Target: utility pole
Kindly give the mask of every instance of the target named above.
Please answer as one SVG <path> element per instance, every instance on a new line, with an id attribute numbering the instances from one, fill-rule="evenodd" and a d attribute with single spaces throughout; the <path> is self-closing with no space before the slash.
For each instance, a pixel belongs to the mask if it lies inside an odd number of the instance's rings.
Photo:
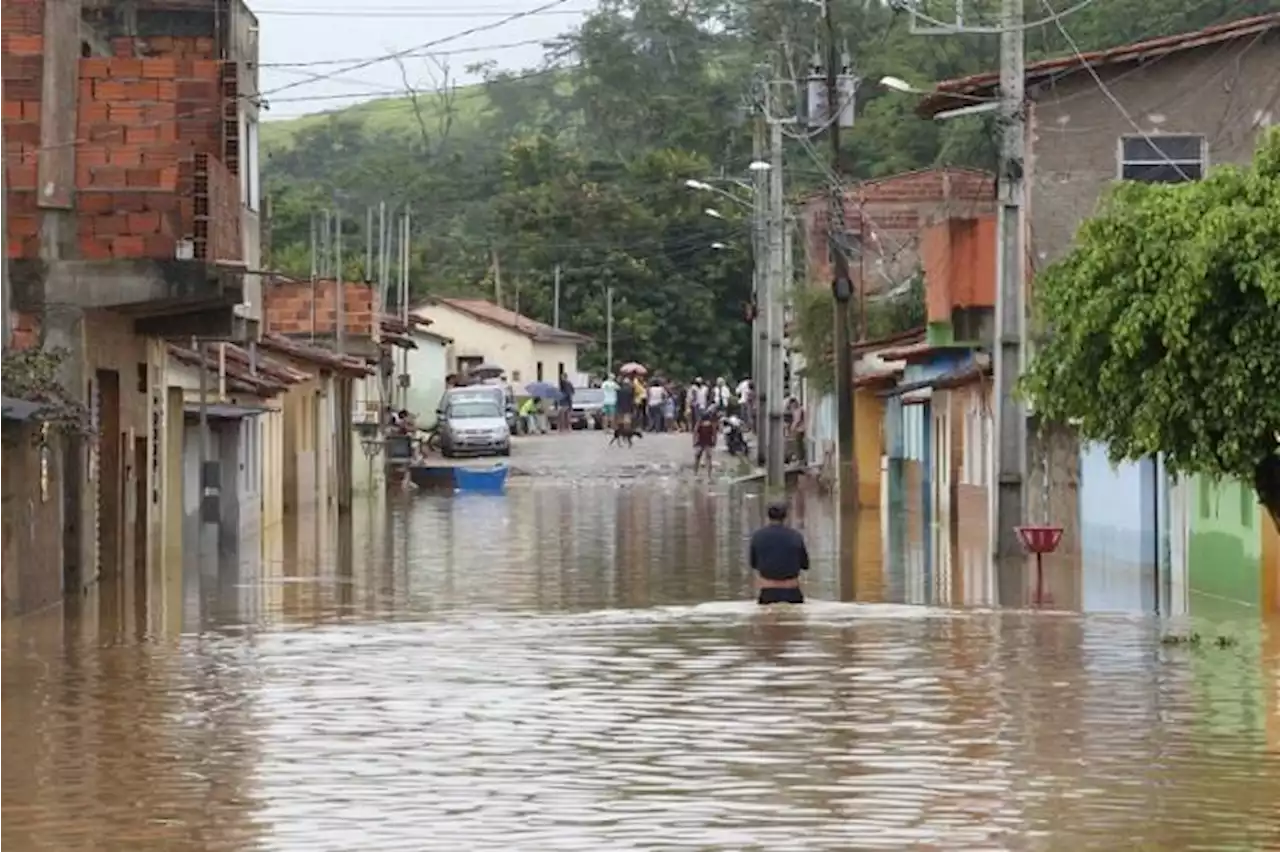
<path id="1" fill-rule="evenodd" d="M 769 342 L 768 362 L 768 436 L 766 478 L 769 489 L 785 487 L 785 439 L 783 379 L 784 362 L 782 349 L 784 292 L 785 288 L 783 250 L 785 223 L 785 206 L 783 172 L 783 145 L 782 118 L 773 114 L 773 103 L 770 95 L 766 100 L 770 128 L 769 211 L 769 287 L 767 321 Z"/>
<path id="2" fill-rule="evenodd" d="M 9 157 L 8 138 L 5 133 L 3 110 L 0 113 L 0 352 L 7 352 L 13 337 L 13 318 L 12 311 L 13 293 L 12 286 L 9 282 Z M 0 77 L 0 107 L 4 107 L 5 91 L 4 77 Z"/>
<path id="3" fill-rule="evenodd" d="M 753 421 L 757 441 L 757 463 L 762 468 L 766 466 L 768 437 L 767 418 L 768 383 L 767 378 L 768 350 L 768 333 L 764 312 L 767 308 L 767 288 L 769 264 L 765 225 L 768 210 L 767 197 L 768 190 L 767 177 L 761 169 L 751 171 L 754 190 L 752 197 L 753 278 L 752 363 L 752 374 L 755 393 L 753 403 L 754 408 Z M 762 162 L 764 157 L 766 118 L 758 108 L 753 119 L 753 162 Z"/>
<path id="4" fill-rule="evenodd" d="M 316 215 L 313 211 L 310 217 L 310 326 L 310 336 L 313 343 L 316 335 L 316 307 L 317 283 L 319 278 L 318 269 L 318 254 L 317 250 L 318 234 L 318 224 Z"/>
<path id="5" fill-rule="evenodd" d="M 364 278 L 367 283 L 371 283 L 374 279 L 373 261 L 374 253 L 373 231 L 374 217 L 374 211 L 372 205 L 366 207 L 366 226 L 364 231 L 366 254 L 364 268 Z"/>
<path id="6" fill-rule="evenodd" d="M 345 354 L 346 329 L 345 322 L 345 297 L 343 279 L 342 235 L 342 215 L 340 206 L 335 204 L 334 221 L 334 259 L 335 269 L 334 273 L 335 293 L 335 331 L 336 349 L 339 354 Z"/>
<path id="7" fill-rule="evenodd" d="M 607 360 L 606 371 L 611 376 L 614 369 L 613 336 L 613 285 L 607 285 L 605 294 L 606 300 L 606 356 Z"/>
<path id="8" fill-rule="evenodd" d="M 1026 150 L 1023 0 L 1003 0 L 1001 19 L 1000 119 L 1001 139 L 997 186 L 1000 215 L 998 223 L 998 282 L 995 312 L 997 351 L 994 367 L 995 419 L 995 504 L 989 531 L 992 552 L 999 569 L 1020 567 L 1023 555 L 1016 528 L 1025 522 L 1024 486 L 1026 477 L 1027 437 L 1026 411 L 1015 393 L 1024 358 L 1025 322 L 1023 278 L 1024 249 L 1022 215 L 1025 190 L 1023 175 Z"/>
<path id="9" fill-rule="evenodd" d="M 502 308 L 502 287 L 501 268 L 499 254 L 497 248 L 491 248 L 492 265 L 494 276 L 494 285 L 495 303 Z"/>
<path id="10" fill-rule="evenodd" d="M 558 262 L 554 268 L 554 286 L 553 327 L 559 329 L 560 325 L 561 276 L 561 267 Z"/>
<path id="11" fill-rule="evenodd" d="M 411 207 L 406 203 L 403 221 L 403 236 L 401 241 L 403 254 L 401 285 L 399 297 L 399 314 L 403 322 L 408 323 L 409 309 L 409 297 L 411 286 Z M 408 380 L 399 377 L 408 375 L 408 349 L 402 349 L 400 353 L 400 365 L 396 381 L 399 388 L 400 408 L 408 409 L 408 386 L 400 383 Z"/>
<path id="12" fill-rule="evenodd" d="M 832 182 L 829 208 L 828 241 L 831 248 L 833 311 L 833 361 L 837 416 L 837 462 L 838 468 L 840 576 L 843 586 L 841 599 L 856 599 L 856 536 L 859 499 L 853 385 L 853 360 L 850 345 L 849 303 L 854 295 L 845 243 L 846 231 L 844 211 L 844 193 L 842 185 L 837 180 Z M 823 17 L 826 36 L 825 83 L 825 109 L 821 120 L 827 125 L 832 173 L 837 179 L 843 174 L 841 158 L 841 131 L 846 115 L 846 104 L 842 103 L 841 80 L 840 53 L 833 13 L 833 0 L 823 2 Z"/>

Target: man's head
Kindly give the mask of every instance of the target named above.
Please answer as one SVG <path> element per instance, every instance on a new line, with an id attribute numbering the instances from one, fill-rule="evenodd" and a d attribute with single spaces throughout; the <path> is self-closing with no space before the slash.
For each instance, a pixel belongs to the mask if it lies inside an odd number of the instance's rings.
<path id="1" fill-rule="evenodd" d="M 771 502 L 767 509 L 767 518 L 771 523 L 780 524 L 786 521 L 788 509 L 787 504 L 783 501 Z"/>

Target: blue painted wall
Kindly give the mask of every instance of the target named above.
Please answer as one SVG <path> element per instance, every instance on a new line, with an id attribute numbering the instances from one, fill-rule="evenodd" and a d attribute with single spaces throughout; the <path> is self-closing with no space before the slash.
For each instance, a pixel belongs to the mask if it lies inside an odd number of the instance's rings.
<path id="1" fill-rule="evenodd" d="M 1167 527 L 1168 490 L 1163 471 L 1152 459 L 1112 467 L 1106 456 L 1105 448 L 1095 444 L 1081 447 L 1080 513 L 1082 560 L 1082 604 L 1086 611 L 1150 612 L 1155 606 L 1153 563 L 1156 552 L 1157 528 L 1163 536 Z"/>

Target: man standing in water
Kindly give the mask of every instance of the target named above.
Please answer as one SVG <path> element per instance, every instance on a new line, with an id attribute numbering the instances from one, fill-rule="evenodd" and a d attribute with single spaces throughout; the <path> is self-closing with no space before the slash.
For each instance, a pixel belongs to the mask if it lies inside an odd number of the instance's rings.
<path id="1" fill-rule="evenodd" d="M 796 530 L 786 525 L 787 509 L 785 502 L 774 502 L 767 509 L 768 523 L 753 534 L 749 548 L 749 564 L 756 574 L 759 604 L 766 605 L 780 603 L 801 604 L 805 600 L 800 584 L 800 573 L 809 569 L 809 559 L 803 536 Z"/>
<path id="2" fill-rule="evenodd" d="M 693 428 L 694 462 L 694 472 L 695 478 L 705 458 L 708 479 L 712 476 L 712 455 L 716 444 L 718 428 L 717 423 L 710 411 L 703 411 L 698 416 Z"/>

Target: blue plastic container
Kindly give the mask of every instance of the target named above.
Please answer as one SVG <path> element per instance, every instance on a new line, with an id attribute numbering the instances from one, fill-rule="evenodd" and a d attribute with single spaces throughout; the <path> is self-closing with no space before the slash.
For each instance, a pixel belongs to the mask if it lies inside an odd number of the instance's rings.
<path id="1" fill-rule="evenodd" d="M 460 467 L 454 469 L 455 488 L 460 491 L 495 493 L 501 493 L 505 488 L 509 467 L 505 464 L 498 464 L 491 468 L 479 469 Z"/>

